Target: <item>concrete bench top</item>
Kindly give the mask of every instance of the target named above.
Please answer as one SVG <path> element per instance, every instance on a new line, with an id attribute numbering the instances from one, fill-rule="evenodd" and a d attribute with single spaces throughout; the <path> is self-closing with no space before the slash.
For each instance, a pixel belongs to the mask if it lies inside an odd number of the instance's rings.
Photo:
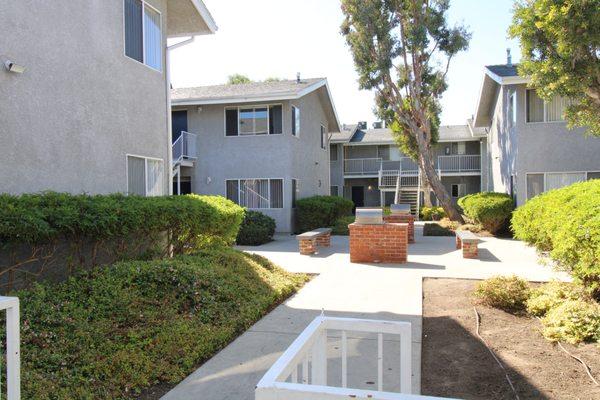
<path id="1" fill-rule="evenodd" d="M 460 230 L 462 231 L 456 231 L 456 235 L 462 240 L 460 241 L 474 242 L 478 242 L 479 238 L 473 233 L 469 231 L 465 230 Z"/>
<path id="2" fill-rule="evenodd" d="M 315 238 L 322 235 L 329 234 L 332 232 L 332 228 L 319 228 L 311 231 L 305 232 L 301 234 L 296 235 L 296 238 L 299 240 Z"/>

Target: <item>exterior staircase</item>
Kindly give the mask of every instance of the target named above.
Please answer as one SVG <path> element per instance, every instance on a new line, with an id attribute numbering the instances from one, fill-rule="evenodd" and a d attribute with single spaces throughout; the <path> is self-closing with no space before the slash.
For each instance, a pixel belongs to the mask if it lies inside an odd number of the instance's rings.
<path id="1" fill-rule="evenodd" d="M 414 187 L 415 188 L 409 188 L 401 189 L 399 195 L 399 203 L 404 204 L 410 204 L 411 209 L 411 213 L 413 216 L 418 217 L 418 205 L 419 195 L 418 188 Z"/>

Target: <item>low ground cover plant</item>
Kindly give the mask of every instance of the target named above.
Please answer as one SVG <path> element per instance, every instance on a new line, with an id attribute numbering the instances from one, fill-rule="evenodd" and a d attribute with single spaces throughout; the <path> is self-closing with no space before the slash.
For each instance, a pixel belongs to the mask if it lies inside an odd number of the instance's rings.
<path id="1" fill-rule="evenodd" d="M 354 222 L 355 221 L 355 217 L 350 215 L 351 216 L 346 216 L 342 217 L 337 220 L 332 228 L 332 234 L 335 235 L 342 235 L 346 236 L 349 235 L 349 230 L 348 225 Z"/>
<path id="2" fill-rule="evenodd" d="M 338 196 L 315 196 L 297 200 L 296 205 L 296 232 L 306 232 L 317 228 L 332 227 L 340 217 L 351 215 L 354 205 L 352 201 Z"/>
<path id="3" fill-rule="evenodd" d="M 509 220 L 514 209 L 514 202 L 510 195 L 504 193 L 486 192 L 471 194 L 463 197 L 458 200 L 458 204 L 462 209 L 465 215 L 474 222 L 481 225 L 484 229 L 493 234 L 500 230 Z"/>
<path id="4" fill-rule="evenodd" d="M 423 227 L 423 236 L 454 236 L 455 234 L 453 230 L 441 225 L 437 223 L 425 223 Z"/>
<path id="5" fill-rule="evenodd" d="M 15 293 L 21 300 L 21 318 L 22 390 L 24 399 L 102 399 L 129 398 L 138 391 L 156 384 L 178 382 L 222 348 L 277 304 L 301 287 L 307 279 L 305 275 L 287 273 L 263 257 L 244 253 L 229 248 L 221 247 L 204 250 L 194 255 L 185 255 L 165 260 L 123 262 L 74 276 L 59 284 L 43 283 Z"/>
<path id="6" fill-rule="evenodd" d="M 438 221 L 446 217 L 445 212 L 442 207 L 424 207 L 420 208 L 421 220 L 426 221 Z"/>
<path id="7" fill-rule="evenodd" d="M 591 180 L 544 193 L 529 200 L 515 211 L 512 218 L 512 228 L 516 238 L 525 241 L 540 250 L 548 253 L 558 266 L 568 271 L 576 281 L 581 283 L 595 299 L 600 300 L 600 180 Z"/>
<path id="8" fill-rule="evenodd" d="M 273 240 L 273 236 L 275 232 L 276 224 L 274 219 L 262 213 L 255 211 L 245 210 L 245 215 L 236 239 L 236 243 L 239 245 L 250 245 L 254 246 L 267 243 Z"/>
<path id="9" fill-rule="evenodd" d="M 504 310 L 510 312 L 519 312 L 524 310 L 526 306 L 526 302 L 529 296 L 530 288 L 528 282 L 514 275 L 512 276 L 497 276 L 480 282 L 475 290 L 474 295 L 479 302 L 484 305 Z"/>

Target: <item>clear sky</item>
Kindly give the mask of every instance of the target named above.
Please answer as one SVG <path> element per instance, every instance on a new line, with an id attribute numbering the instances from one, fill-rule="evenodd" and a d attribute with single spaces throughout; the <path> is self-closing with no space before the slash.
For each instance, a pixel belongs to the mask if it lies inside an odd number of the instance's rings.
<path id="1" fill-rule="evenodd" d="M 351 55 L 339 28 L 343 18 L 339 0 L 204 0 L 219 28 L 215 35 L 200 36 L 191 44 L 175 50 L 171 57 L 171 78 L 174 87 L 198 86 L 225 83 L 229 74 L 241 73 L 256 81 L 271 77 L 293 79 L 299 71 L 302 77 L 327 77 L 341 123 L 350 123 L 365 120 L 371 124 L 375 119 L 373 93 L 358 90 L 357 77 Z M 506 32 L 511 20 L 512 0 L 452 0 L 448 18 L 452 24 L 461 23 L 467 25 L 473 34 L 469 50 L 456 57 L 451 66 L 448 78 L 449 88 L 443 99 L 442 124 L 463 124 L 473 113 L 483 75 L 483 65 L 506 63 L 506 47 L 512 48 L 513 63 L 519 60 L 518 43 L 507 38 Z"/>

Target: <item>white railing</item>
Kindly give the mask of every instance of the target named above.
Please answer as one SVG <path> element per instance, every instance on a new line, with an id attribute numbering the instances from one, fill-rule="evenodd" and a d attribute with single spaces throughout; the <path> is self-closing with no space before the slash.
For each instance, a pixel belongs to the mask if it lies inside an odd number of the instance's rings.
<path id="1" fill-rule="evenodd" d="M 189 132 L 182 131 L 179 137 L 172 145 L 172 159 L 174 164 L 182 160 L 187 159 L 193 160 L 197 158 L 197 150 L 196 146 L 197 140 L 197 135 Z"/>
<path id="2" fill-rule="evenodd" d="M 255 390 L 255 400 L 273 400 L 277 399 L 294 400 L 332 400 L 354 398 L 380 400 L 395 400 L 426 399 L 426 397 L 412 396 L 411 381 L 412 372 L 411 357 L 411 324 L 407 322 L 397 322 L 320 316 L 315 319 L 297 338 L 261 379 Z M 348 332 L 365 333 L 375 333 L 377 337 L 377 354 L 373 354 L 373 359 L 377 364 L 377 390 L 352 389 L 348 387 Z M 384 374 L 383 363 L 383 334 L 398 335 L 400 340 L 399 370 L 393 380 L 393 384 L 399 387 L 399 392 L 383 391 Z M 330 331 L 341 332 L 341 369 L 340 373 L 341 387 L 328 385 L 328 369 L 328 361 L 335 361 L 327 353 L 328 334 Z M 363 381 L 369 377 L 357 377 Z M 357 373 L 352 373 L 353 380 Z"/>
<path id="3" fill-rule="evenodd" d="M 19 310 L 19 299 L 16 297 L 10 297 L 0 296 L 0 310 L 6 310 L 6 388 L 7 400 L 20 400 L 20 333 Z"/>
<path id="4" fill-rule="evenodd" d="M 382 158 L 361 158 L 357 159 L 344 159 L 344 173 L 347 175 L 369 175 L 378 174 L 381 167 Z"/>
<path id="5" fill-rule="evenodd" d="M 397 184 L 400 171 L 396 170 L 380 170 L 379 173 L 379 187 L 396 187 Z"/>
<path id="6" fill-rule="evenodd" d="M 477 154 L 478 155 L 458 155 L 438 156 L 438 169 L 441 173 L 456 172 L 476 172 L 480 171 L 481 167 L 481 155 Z"/>

